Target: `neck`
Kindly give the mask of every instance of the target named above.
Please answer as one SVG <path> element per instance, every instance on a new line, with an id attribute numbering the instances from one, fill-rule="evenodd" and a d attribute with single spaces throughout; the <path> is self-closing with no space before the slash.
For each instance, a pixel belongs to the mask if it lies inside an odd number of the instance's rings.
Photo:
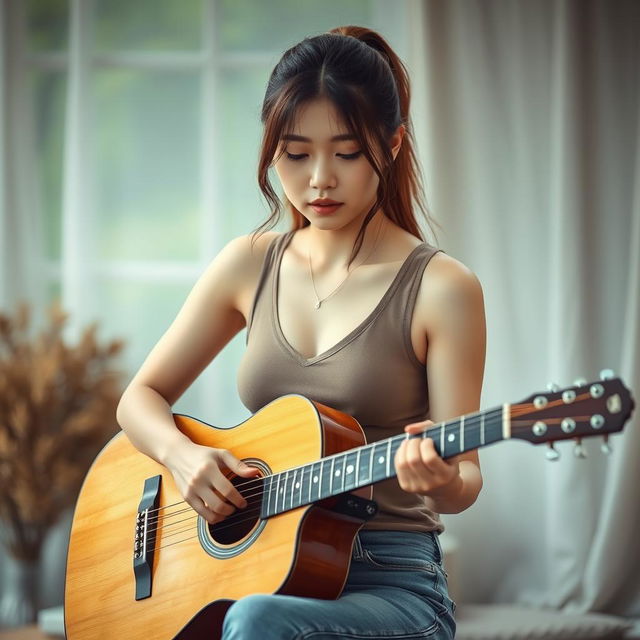
<path id="1" fill-rule="evenodd" d="M 346 271 L 361 224 L 361 220 L 357 220 L 348 226 L 335 230 L 319 228 L 311 224 L 305 229 L 307 247 L 307 251 L 311 258 L 314 272 L 318 274 L 336 269 L 342 269 Z M 348 269 L 351 269 L 374 251 L 376 245 L 384 231 L 384 227 L 391 224 L 380 209 L 374 216 L 365 229 L 361 248 Z"/>

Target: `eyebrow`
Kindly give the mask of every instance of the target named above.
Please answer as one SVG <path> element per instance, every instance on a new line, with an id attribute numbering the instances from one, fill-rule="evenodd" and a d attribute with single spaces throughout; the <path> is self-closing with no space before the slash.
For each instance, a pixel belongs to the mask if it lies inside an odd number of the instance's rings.
<path id="1" fill-rule="evenodd" d="M 313 141 L 310 138 L 294 134 L 285 134 L 282 136 L 282 140 L 291 141 L 309 142 Z M 348 133 L 333 136 L 329 141 L 334 142 L 348 140 L 356 140 L 355 135 Z"/>

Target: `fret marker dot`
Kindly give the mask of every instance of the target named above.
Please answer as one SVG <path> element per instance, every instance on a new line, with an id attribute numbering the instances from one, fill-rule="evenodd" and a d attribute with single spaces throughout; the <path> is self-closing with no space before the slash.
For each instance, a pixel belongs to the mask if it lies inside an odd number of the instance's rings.
<path id="1" fill-rule="evenodd" d="M 280 493 L 283 493 L 283 487 L 280 488 Z"/>
<path id="2" fill-rule="evenodd" d="M 453 442 L 455 439 L 455 434 L 449 434 L 448 436 L 448 440 L 449 442 Z"/>
<path id="3" fill-rule="evenodd" d="M 318 482 L 318 477 L 316 476 L 313 477 L 313 482 L 316 483 Z"/>
<path id="4" fill-rule="evenodd" d="M 384 463 L 385 459 L 384 456 L 380 456 L 378 459 L 378 461 L 380 464 Z"/>
<path id="5" fill-rule="evenodd" d="M 351 474 L 353 472 L 354 468 L 354 466 L 352 465 L 348 465 L 347 470 L 346 468 L 347 474 Z"/>
<path id="6" fill-rule="evenodd" d="M 299 488 L 300 487 L 300 483 L 298 482 L 296 482 L 295 487 L 295 488 Z"/>
<path id="7" fill-rule="evenodd" d="M 334 475 L 337 477 L 340 476 L 340 472 L 341 474 L 340 470 L 336 470 Z"/>

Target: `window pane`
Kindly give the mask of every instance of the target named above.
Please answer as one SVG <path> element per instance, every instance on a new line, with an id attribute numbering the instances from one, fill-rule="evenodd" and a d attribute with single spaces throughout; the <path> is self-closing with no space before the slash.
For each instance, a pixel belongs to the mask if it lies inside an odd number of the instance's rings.
<path id="1" fill-rule="evenodd" d="M 256 69 L 228 70 L 221 72 L 220 80 L 222 89 L 218 96 L 219 125 L 217 132 L 221 157 L 219 162 L 220 172 L 219 182 L 222 200 L 224 204 L 220 222 L 221 227 L 228 238 L 247 233 L 253 228 L 259 225 L 266 217 L 266 202 L 262 201 L 263 207 L 259 207 L 262 199 L 257 180 L 257 170 L 262 130 L 260 119 L 260 107 L 268 76 L 268 69 L 265 67 Z"/>
<path id="2" fill-rule="evenodd" d="M 95 46 L 97 51 L 142 50 L 192 50 L 201 48 L 203 16 L 203 0 L 96 0 L 95 13 Z"/>
<path id="3" fill-rule="evenodd" d="M 101 316 L 96 318 L 100 323 L 100 333 L 110 338 L 122 338 L 128 341 L 124 353 L 125 364 L 132 373 L 140 366 L 149 351 L 166 330 L 175 317 L 183 303 L 193 283 L 156 283 L 145 281 L 129 281 L 116 279 L 98 278 L 96 282 L 96 299 L 101 300 L 100 310 Z"/>
<path id="4" fill-rule="evenodd" d="M 27 0 L 25 7 L 27 30 L 27 48 L 32 51 L 55 51 L 66 50 L 68 38 L 68 26 L 69 4 L 68 0 Z"/>
<path id="5" fill-rule="evenodd" d="M 37 191 L 37 200 L 44 225 L 44 238 L 46 257 L 56 259 L 60 257 L 61 247 L 62 170 L 63 166 L 63 146 L 65 131 L 66 73 L 44 70 L 32 69 L 28 76 L 28 90 L 35 120 L 33 124 L 35 169 L 33 173 L 34 187 Z"/>
<path id="6" fill-rule="evenodd" d="M 168 328 L 182 306 L 194 282 L 176 283 L 154 283 L 146 281 L 130 281 L 106 278 L 101 278 L 96 281 L 97 299 L 101 299 L 100 311 L 101 315 L 95 319 L 99 322 L 99 334 L 104 340 L 117 338 L 125 340 L 125 347 L 122 354 L 121 365 L 130 376 L 136 372 L 152 348 Z M 188 407 L 192 411 L 197 411 L 199 406 L 199 385 L 193 385 L 185 394 L 181 400 L 182 406 Z"/>
<path id="7" fill-rule="evenodd" d="M 371 0 L 325 0 L 321 2 L 292 0 L 220 0 L 217 11 L 220 45 L 223 50 L 269 50 L 282 51 L 307 36 L 315 35 L 335 27 L 351 24 L 367 26 L 371 18 Z"/>
<path id="8" fill-rule="evenodd" d="M 168 72 L 111 69 L 98 71 L 94 76 L 95 123 L 94 132 L 95 200 L 98 250 L 101 257 L 111 259 L 192 259 L 198 255 L 198 238 L 201 218 L 200 193 L 200 111 L 201 95 L 199 74 L 189 72 Z"/>

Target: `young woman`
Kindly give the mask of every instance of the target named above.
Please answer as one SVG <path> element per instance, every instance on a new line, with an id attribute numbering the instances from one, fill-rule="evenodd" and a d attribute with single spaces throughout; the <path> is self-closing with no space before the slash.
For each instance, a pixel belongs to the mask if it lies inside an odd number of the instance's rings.
<path id="1" fill-rule="evenodd" d="M 247 349 L 239 371 L 238 386 L 242 401 L 253 413 L 282 394 L 299 393 L 356 417 L 370 442 L 404 432 L 416 434 L 435 422 L 478 410 L 485 360 L 485 324 L 482 289 L 475 275 L 460 262 L 424 241 L 413 211 L 414 202 L 422 205 L 409 116 L 409 81 L 403 64 L 379 33 L 350 25 L 307 39 L 285 52 L 270 76 L 262 111 L 264 134 L 259 166 L 259 185 L 274 211 L 256 233 L 234 239 L 223 248 L 190 293 L 181 311 L 128 386 L 118 408 L 118 421 L 136 447 L 169 469 L 187 503 L 210 523 L 216 523 L 247 504 L 223 472 L 250 478 L 257 474 L 229 451 L 200 446 L 179 433 L 172 418 L 171 406 L 234 335 L 247 327 Z M 235 602 L 225 615 L 224 640 L 247 638 L 275 639 L 326 638 L 453 638 L 455 626 L 438 537 L 443 528 L 438 513 L 459 513 L 474 503 L 483 483 L 476 451 L 445 460 L 439 457 L 430 438 L 406 439 L 393 459 L 398 477 L 373 486 L 379 512 L 356 536 L 348 580 L 339 600 L 326 600 L 280 595 L 252 595 Z M 273 167 L 282 184 L 293 223 L 288 233 L 263 231 L 280 216 L 280 205 L 266 174 Z"/>

